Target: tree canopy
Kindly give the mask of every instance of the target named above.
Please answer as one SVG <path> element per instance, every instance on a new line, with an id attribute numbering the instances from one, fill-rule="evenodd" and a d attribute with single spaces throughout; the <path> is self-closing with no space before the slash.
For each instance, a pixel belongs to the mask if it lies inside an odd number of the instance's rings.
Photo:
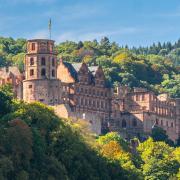
<path id="1" fill-rule="evenodd" d="M 62 56 L 64 60 L 72 63 L 79 62 L 85 62 L 91 65 L 101 65 L 105 73 L 106 78 L 109 86 L 113 86 L 119 83 L 133 87 L 144 87 L 148 89 L 152 90 L 157 93 L 169 93 L 171 97 L 180 97 L 180 84 L 179 80 L 180 68 L 180 60 L 179 56 L 180 48 L 180 40 L 179 40 L 173 44 L 169 42 L 161 44 L 162 43 L 154 44 L 149 47 L 128 48 L 128 46 L 123 47 L 114 42 L 110 42 L 108 38 L 104 37 L 98 42 L 97 40 L 91 41 L 78 42 L 68 41 L 57 44 L 55 48 L 57 52 L 59 57 Z M 19 39 L 15 40 L 12 38 L 6 38 L 0 37 L 0 67 L 3 66 L 14 65 L 18 66 L 21 71 L 23 71 L 24 63 L 24 57 L 26 49 L 26 39 Z"/>
<path id="2" fill-rule="evenodd" d="M 112 132 L 99 136 L 95 136 L 88 128 L 87 122 L 81 121 L 74 122 L 70 120 L 57 117 L 53 110 L 45 105 L 38 102 L 27 104 L 13 98 L 10 86 L 6 86 L 0 89 L 0 103 L 5 103 L 1 105 L 4 111 L 0 111 L 0 179 L 14 180 L 44 179 L 77 180 L 81 179 L 94 180 L 115 180 L 119 179 L 126 180 L 136 179 L 139 180 L 144 179 L 163 180 L 171 178 L 176 178 L 180 177 L 180 151 L 179 147 L 176 148 L 166 144 L 166 136 L 160 136 L 156 131 L 153 136 L 156 141 L 151 138 L 143 142 L 134 150 L 130 143 L 124 140 L 118 133 Z"/>

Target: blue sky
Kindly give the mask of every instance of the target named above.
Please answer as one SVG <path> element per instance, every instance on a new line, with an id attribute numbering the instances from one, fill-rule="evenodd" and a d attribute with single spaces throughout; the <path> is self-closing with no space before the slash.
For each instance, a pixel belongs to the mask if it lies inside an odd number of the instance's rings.
<path id="1" fill-rule="evenodd" d="M 128 44 L 130 46 L 145 46 L 160 41 L 160 42 L 169 41 L 173 42 L 180 38 L 180 0 L 0 0 L 0 36 L 3 36 L 17 38 L 21 37 L 30 39 L 33 38 L 48 38 L 48 22 L 49 18 L 52 18 L 52 39 L 56 40 L 56 42 L 62 42 L 66 40 L 74 40 L 72 41 L 100 39 L 104 36 L 108 36 L 111 41 L 115 41 L 122 45 Z"/>

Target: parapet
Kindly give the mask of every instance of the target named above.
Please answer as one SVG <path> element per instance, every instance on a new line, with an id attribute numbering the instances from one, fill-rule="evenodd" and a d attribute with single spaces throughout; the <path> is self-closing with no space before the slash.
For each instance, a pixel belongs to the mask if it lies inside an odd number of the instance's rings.
<path id="1" fill-rule="evenodd" d="M 54 49 L 54 43 L 55 41 L 47 39 L 31 39 L 33 40 L 28 40 L 27 43 L 27 54 L 32 54 L 36 53 L 41 54 L 47 54 L 51 53 L 52 54 L 56 54 L 56 53 Z"/>

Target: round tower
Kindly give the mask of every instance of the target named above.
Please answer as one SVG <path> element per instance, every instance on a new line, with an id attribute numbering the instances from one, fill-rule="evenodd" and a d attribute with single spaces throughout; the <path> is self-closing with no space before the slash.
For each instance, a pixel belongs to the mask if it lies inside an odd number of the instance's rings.
<path id="1" fill-rule="evenodd" d="M 25 70 L 26 80 L 39 79 L 56 79 L 57 60 L 57 56 L 54 50 L 54 42 L 53 40 L 35 39 L 33 40 L 29 40 L 27 43 L 27 53 L 25 59 Z"/>
<path id="2" fill-rule="evenodd" d="M 37 101 L 44 102 L 42 103 L 49 104 L 57 104 L 59 101 L 59 96 L 58 91 L 60 84 L 58 79 L 57 81 L 57 55 L 54 50 L 54 42 L 53 40 L 43 39 L 34 39 L 32 40 L 28 40 L 27 43 L 27 53 L 25 57 L 25 79 L 23 83 L 23 99 L 28 102 Z"/>

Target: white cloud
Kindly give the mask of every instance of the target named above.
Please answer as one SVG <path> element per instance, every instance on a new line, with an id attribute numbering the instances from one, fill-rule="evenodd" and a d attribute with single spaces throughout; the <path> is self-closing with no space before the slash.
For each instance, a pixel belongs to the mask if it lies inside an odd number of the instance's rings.
<path id="1" fill-rule="evenodd" d="M 135 28 L 129 28 L 123 27 L 125 28 L 120 28 L 120 30 L 110 31 L 101 31 L 93 32 L 89 32 L 83 31 L 85 32 L 79 31 L 73 31 L 65 32 L 60 35 L 54 36 L 56 41 L 58 42 L 62 42 L 68 40 L 77 41 L 92 40 L 96 39 L 99 40 L 103 37 L 105 36 L 110 37 L 118 35 L 122 35 L 131 34 L 138 32 L 139 32 L 139 29 Z"/>

